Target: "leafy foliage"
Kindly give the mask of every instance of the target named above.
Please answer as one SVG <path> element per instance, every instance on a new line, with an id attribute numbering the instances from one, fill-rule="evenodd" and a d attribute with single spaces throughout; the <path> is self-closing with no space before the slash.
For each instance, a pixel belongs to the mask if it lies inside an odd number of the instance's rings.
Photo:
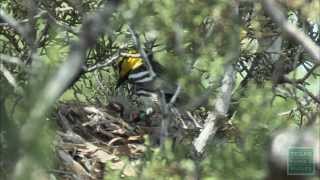
<path id="1" fill-rule="evenodd" d="M 237 72 L 237 78 L 227 122 L 219 130 L 202 158 L 194 158 L 191 152 L 192 139 L 199 133 L 186 135 L 184 143 L 179 144 L 169 139 L 162 150 L 147 143 L 147 149 L 137 162 L 137 179 L 193 179 L 199 177 L 206 179 L 263 179 L 267 174 L 267 151 L 272 135 L 280 129 L 291 127 L 298 128 L 309 126 L 319 127 L 319 69 L 302 45 L 283 35 L 280 27 L 265 12 L 260 2 L 241 2 L 238 8 L 240 19 L 233 17 L 235 6 L 233 1 L 216 1 L 174 0 L 152 1 L 145 0 L 127 1 L 104 1 L 98 0 L 68 1 L 64 0 L 20 1 L 2 0 L 0 6 L 0 114 L 1 118 L 0 139 L 0 175 L 6 179 L 12 178 L 21 179 L 35 179 L 35 172 L 45 177 L 56 165 L 53 149 L 57 128 L 51 110 L 65 102 L 100 106 L 104 107 L 115 99 L 124 99 L 128 115 L 137 105 L 134 97 L 129 96 L 131 91 L 126 87 L 115 89 L 118 72 L 116 64 L 102 65 L 107 61 L 135 46 L 129 27 L 135 30 L 144 46 L 154 41 L 156 45 L 152 50 L 155 59 L 166 68 L 169 76 L 173 83 L 179 82 L 195 101 L 205 95 L 206 102 L 201 101 L 201 108 L 196 110 L 203 120 L 213 107 L 225 65 L 232 62 Z M 81 68 L 72 81 L 62 85 L 67 87 L 54 106 L 46 95 L 50 96 L 50 90 L 44 88 L 57 76 L 58 69 L 68 62 L 76 44 L 86 35 L 83 25 L 88 19 L 98 18 L 97 12 L 104 11 L 109 7 L 115 11 L 108 19 L 102 19 L 106 24 L 102 33 L 97 34 L 97 40 L 92 39 L 93 45 L 86 49 L 84 61 Z M 320 45 L 320 20 L 318 14 L 320 7 L 318 0 L 280 1 L 290 23 L 295 25 L 301 30 L 315 43 Z M 105 179 L 123 179 L 123 170 L 111 170 L 106 163 Z M 34 134 L 35 130 L 38 137 L 28 140 L 28 134 Z M 122 162 L 132 163 L 132 159 L 127 159 Z"/>

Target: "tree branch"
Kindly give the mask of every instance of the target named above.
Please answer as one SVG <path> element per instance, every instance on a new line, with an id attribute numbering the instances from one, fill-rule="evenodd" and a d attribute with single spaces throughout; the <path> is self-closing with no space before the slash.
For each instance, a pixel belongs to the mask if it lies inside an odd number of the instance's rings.
<path id="1" fill-rule="evenodd" d="M 283 30 L 283 31 L 296 41 L 303 46 L 306 51 L 307 52 L 308 52 L 313 59 L 312 62 L 316 64 L 320 64 L 320 47 L 315 43 L 303 32 L 294 25 L 289 23 L 286 19 L 285 15 L 282 12 L 278 4 L 273 0 L 262 0 L 262 4 L 264 8 L 269 15 Z"/>
<path id="2" fill-rule="evenodd" d="M 193 144 L 195 149 L 197 153 L 203 153 L 204 149 L 207 144 L 208 141 L 213 137 L 214 137 L 219 127 L 221 122 L 226 118 L 229 108 L 232 94 L 232 90 L 234 89 L 235 84 L 236 72 L 234 68 L 232 62 L 225 67 L 225 71 L 224 76 L 222 80 L 222 85 L 219 92 L 218 96 L 216 99 L 215 104 L 214 111 L 209 113 L 205 123 L 204 128 L 199 135 L 194 141 Z"/>
<path id="3" fill-rule="evenodd" d="M 120 57 L 120 53 L 118 51 L 116 54 L 111 57 L 105 60 L 105 62 L 96 64 L 90 67 L 85 71 L 87 72 L 91 72 L 96 70 L 97 69 L 98 69 L 109 66 L 114 62 Z"/>
<path id="4" fill-rule="evenodd" d="M 196 154 L 203 154 L 204 150 L 210 139 L 211 139 L 215 136 L 217 131 L 221 126 L 222 122 L 227 118 L 227 113 L 228 113 L 232 95 L 232 92 L 235 86 L 236 76 L 236 71 L 233 64 L 239 58 L 240 42 L 238 34 L 240 33 L 238 28 L 239 6 L 239 0 L 234 0 L 230 2 L 230 8 L 232 9 L 230 17 L 231 21 L 228 27 L 229 29 L 229 33 L 232 38 L 229 38 L 230 40 L 225 59 L 226 63 L 224 67 L 224 75 L 222 79 L 222 83 L 215 101 L 215 105 L 213 110 L 209 112 L 204 128 L 196 139 L 194 139 L 193 144 L 194 150 Z"/>
<path id="5" fill-rule="evenodd" d="M 147 54 L 142 46 L 140 41 L 139 38 L 136 33 L 131 26 L 129 26 L 129 30 L 131 34 L 133 40 L 137 49 L 138 49 L 140 54 L 141 54 L 142 59 L 146 62 L 148 70 L 150 73 L 150 75 L 152 78 L 156 76 L 155 72 L 154 71 L 150 61 L 147 55 Z"/>

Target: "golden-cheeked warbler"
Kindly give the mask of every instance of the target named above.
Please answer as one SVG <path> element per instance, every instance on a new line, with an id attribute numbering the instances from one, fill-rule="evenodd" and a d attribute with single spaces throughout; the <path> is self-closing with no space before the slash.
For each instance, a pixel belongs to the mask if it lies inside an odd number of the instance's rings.
<path id="1" fill-rule="evenodd" d="M 177 86 L 172 84 L 169 79 L 165 77 L 165 70 L 163 66 L 159 63 L 154 60 L 153 55 L 148 54 L 148 58 L 153 69 L 156 75 L 152 76 L 146 64 L 143 59 L 136 52 L 132 57 L 128 56 L 123 58 L 118 64 L 119 72 L 119 78 L 117 84 L 117 88 L 121 85 L 126 82 L 132 85 L 132 89 L 134 94 L 138 96 L 142 96 L 152 98 L 156 101 L 159 101 L 156 99 L 161 89 L 164 93 L 166 101 L 169 102 L 175 91 Z M 135 52 L 134 50 L 129 53 Z"/>
<path id="2" fill-rule="evenodd" d="M 157 105 L 159 108 L 160 102 L 160 95 L 162 95 L 161 91 L 163 92 L 164 98 L 168 104 L 175 93 L 177 89 L 177 85 L 173 83 L 171 79 L 166 76 L 166 72 L 163 66 L 159 63 L 155 61 L 152 54 L 148 54 L 148 59 L 156 75 L 152 76 L 146 64 L 136 51 L 131 51 L 128 56 L 121 59 L 118 65 L 119 74 L 119 78 L 117 84 L 117 88 L 126 82 L 131 85 L 133 94 L 143 98 L 151 100 L 148 104 L 152 108 L 151 112 L 153 113 L 154 109 L 153 110 L 154 106 L 150 104 L 150 102 Z M 186 104 L 189 98 L 185 93 L 181 92 L 175 102 L 175 107 L 178 105 L 182 106 Z M 175 112 L 179 111 L 175 108 L 172 108 L 171 111 L 174 110 Z M 186 126 L 182 119 L 183 127 L 187 127 Z M 146 113 L 149 114 L 148 109 L 150 108 L 146 108 Z M 199 127 L 199 125 L 195 122 L 196 126 Z M 131 57 L 130 53 L 134 53 Z"/>

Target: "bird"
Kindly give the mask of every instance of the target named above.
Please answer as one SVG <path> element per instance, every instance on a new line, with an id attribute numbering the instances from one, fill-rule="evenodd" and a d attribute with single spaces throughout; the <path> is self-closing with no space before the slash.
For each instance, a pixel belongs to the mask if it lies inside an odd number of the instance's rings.
<path id="1" fill-rule="evenodd" d="M 151 50 L 146 51 L 148 60 L 150 63 L 155 75 L 153 75 L 144 59 L 140 55 L 140 53 L 136 50 L 132 50 L 128 52 L 128 56 L 123 57 L 118 64 L 119 77 L 116 86 L 117 88 L 126 83 L 131 85 L 131 89 L 134 94 L 143 99 L 146 107 L 145 114 L 148 115 L 153 113 L 159 109 L 161 105 L 161 98 L 164 99 L 166 104 L 172 103 L 174 104 L 170 109 L 174 114 L 178 116 L 181 123 L 184 128 L 188 127 L 182 119 L 181 114 L 177 107 L 181 107 L 187 104 L 190 97 L 184 91 L 180 91 L 180 92 L 174 102 L 171 102 L 179 86 L 173 82 L 168 75 L 167 70 L 158 62 L 154 58 L 153 54 Z M 200 125 L 191 118 L 196 127 L 200 127 Z M 131 57 L 130 54 L 134 54 Z M 190 116 L 190 113 L 187 114 Z"/>
<path id="2" fill-rule="evenodd" d="M 151 65 L 154 72 L 154 76 L 148 66 L 144 61 L 145 61 L 136 50 L 131 50 L 126 57 L 121 59 L 118 65 L 119 76 L 116 87 L 117 88 L 126 83 L 130 84 L 132 87 L 133 94 L 142 97 L 147 97 L 152 99 L 156 103 L 160 103 L 159 97 L 159 92 L 163 91 L 165 102 L 169 103 L 175 92 L 177 88 L 177 85 L 173 83 L 167 75 L 166 70 L 161 64 L 155 61 L 152 53 L 148 53 L 148 59 Z M 129 55 L 132 54 L 132 56 Z"/>

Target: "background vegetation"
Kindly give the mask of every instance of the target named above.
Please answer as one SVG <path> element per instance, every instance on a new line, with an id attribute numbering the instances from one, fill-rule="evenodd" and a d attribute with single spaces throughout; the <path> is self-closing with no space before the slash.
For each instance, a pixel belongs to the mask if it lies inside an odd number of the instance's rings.
<path id="1" fill-rule="evenodd" d="M 104 179 L 125 178 L 150 179 L 262 179 L 273 173 L 268 170 L 268 151 L 273 135 L 288 128 L 319 133 L 320 82 L 319 78 L 320 50 L 320 0 L 277 1 L 275 5 L 273 1 L 227 1 L 163 0 L 159 1 L 137 0 L 133 1 L 71 0 L 25 0 L 21 1 L 9 0 L 1 0 L 0 7 L 0 153 L 0 177 L 7 179 L 60 179 L 55 170 L 59 165 L 56 154 L 57 134 L 56 110 L 61 104 L 68 103 L 103 106 L 122 96 L 130 105 L 133 100 L 126 89 L 116 90 L 117 68 L 115 62 L 109 63 L 128 47 L 135 46 L 131 29 L 138 35 L 141 45 L 155 41 L 158 46 L 153 49 L 155 59 L 168 69 L 168 73 L 173 82 L 177 82 L 192 96 L 194 101 L 204 98 L 209 102 L 202 101 L 200 110 L 206 127 L 213 129 L 207 139 L 201 139 L 198 132 L 187 137 L 191 139 L 187 144 L 173 146 L 169 139 L 162 150 L 150 146 L 138 161 L 138 172 L 135 176 L 123 177 L 123 170 L 110 170 L 106 162 Z M 192 144 L 197 147 L 196 140 L 197 136 L 199 141 L 204 141 L 205 148 L 194 154 Z M 132 160 L 124 157 L 124 161 L 128 163 Z M 217 125 L 209 123 L 223 121 Z M 300 32 L 293 31 L 291 25 Z M 281 20 L 281 13 L 286 18 Z M 80 178 L 76 175 L 69 178 Z"/>

